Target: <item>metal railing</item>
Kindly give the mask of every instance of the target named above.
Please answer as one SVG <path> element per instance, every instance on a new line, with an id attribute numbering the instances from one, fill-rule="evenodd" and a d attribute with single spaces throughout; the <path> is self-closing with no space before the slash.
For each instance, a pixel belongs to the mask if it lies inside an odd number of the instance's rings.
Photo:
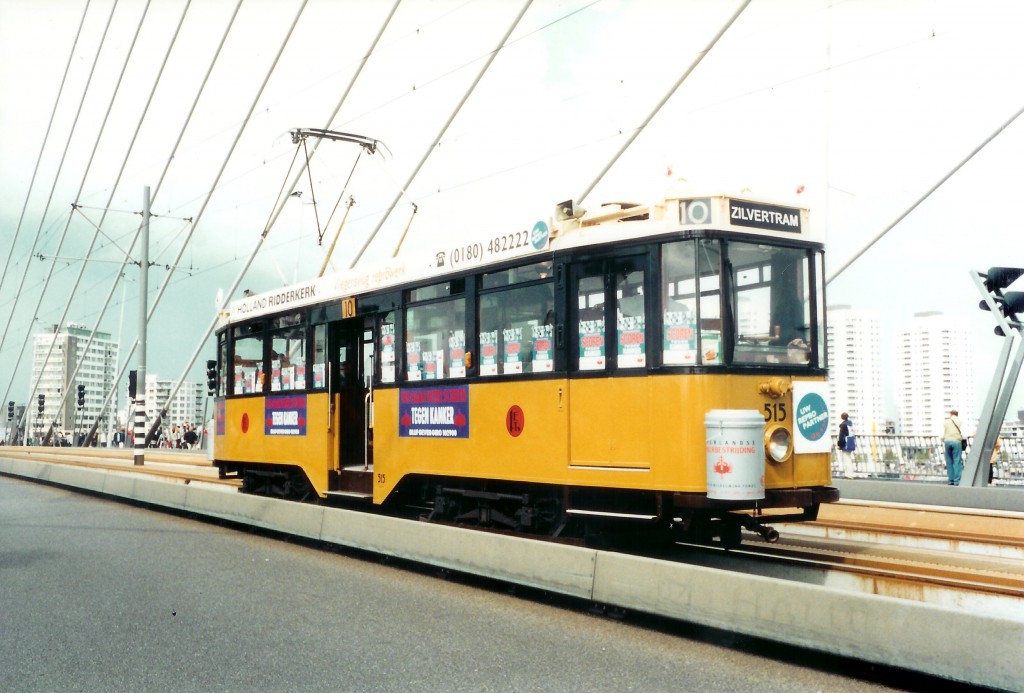
<path id="1" fill-rule="evenodd" d="M 899 479 L 923 481 L 946 482 L 947 476 L 943 442 L 940 437 L 889 435 L 858 435 L 856 437 L 857 450 L 853 454 L 855 476 L 859 478 Z M 1024 438 L 1000 437 L 1001 447 L 997 456 L 991 486 L 1024 486 Z M 832 469 L 834 477 L 840 478 L 844 472 L 833 437 Z M 968 452 L 964 451 L 964 462 Z"/>

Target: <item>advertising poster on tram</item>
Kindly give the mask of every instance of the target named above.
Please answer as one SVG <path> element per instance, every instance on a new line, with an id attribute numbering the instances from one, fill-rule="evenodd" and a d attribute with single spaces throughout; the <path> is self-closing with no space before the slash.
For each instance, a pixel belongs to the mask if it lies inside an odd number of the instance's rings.
<path id="1" fill-rule="evenodd" d="M 552 330 L 552 325 L 536 325 L 532 327 L 532 338 L 533 342 L 532 353 L 533 372 L 553 372 Z"/>
<path id="2" fill-rule="evenodd" d="M 645 323 L 643 315 L 632 317 L 618 317 L 618 333 L 617 364 L 619 368 L 646 367 L 645 340 Z"/>
<path id="3" fill-rule="evenodd" d="M 663 346 L 664 352 L 664 364 L 669 365 L 692 365 L 696 363 L 696 325 L 689 311 L 671 311 L 665 313 Z"/>
<path id="4" fill-rule="evenodd" d="M 469 415 L 468 386 L 463 386 L 402 389 L 399 396 L 399 437 L 436 438 L 469 438 Z"/>
<path id="5" fill-rule="evenodd" d="M 827 382 L 794 381 L 793 386 L 793 402 L 795 419 L 793 429 L 795 439 L 794 448 L 795 453 L 832 452 L 832 439 L 829 432 L 830 414 L 827 402 L 828 392 Z"/>
<path id="6" fill-rule="evenodd" d="M 605 358 L 605 332 L 603 320 L 581 320 L 579 328 L 579 370 L 599 370 L 604 368 Z"/>
<path id="7" fill-rule="evenodd" d="M 497 330 L 494 330 L 480 333 L 480 375 L 498 375 L 497 347 Z"/>
<path id="8" fill-rule="evenodd" d="M 306 436 L 307 401 L 305 395 L 296 395 L 294 396 L 268 396 L 265 401 L 265 435 L 272 436 Z"/>

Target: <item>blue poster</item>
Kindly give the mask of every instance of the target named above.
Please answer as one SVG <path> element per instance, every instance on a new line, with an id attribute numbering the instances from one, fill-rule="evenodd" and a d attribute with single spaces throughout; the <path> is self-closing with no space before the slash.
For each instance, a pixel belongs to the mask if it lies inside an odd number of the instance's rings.
<path id="1" fill-rule="evenodd" d="M 226 403 L 224 399 L 215 399 L 214 405 L 215 429 L 215 435 L 221 436 L 225 435 L 226 425 Z"/>
<path id="2" fill-rule="evenodd" d="M 307 404 L 305 395 L 290 395 L 288 396 L 268 396 L 265 401 L 265 435 L 284 436 L 306 436 Z"/>
<path id="3" fill-rule="evenodd" d="M 460 386 L 407 389 L 400 389 L 399 412 L 399 437 L 438 438 L 469 438 L 469 418 L 468 385 Z"/>

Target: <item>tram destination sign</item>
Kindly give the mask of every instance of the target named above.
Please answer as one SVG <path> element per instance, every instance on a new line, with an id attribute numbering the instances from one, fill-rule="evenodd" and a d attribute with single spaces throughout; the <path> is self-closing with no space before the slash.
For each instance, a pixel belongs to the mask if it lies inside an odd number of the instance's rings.
<path id="1" fill-rule="evenodd" d="M 801 209 L 792 208 L 734 199 L 729 199 L 729 218 L 732 225 L 758 229 L 796 233 L 801 234 Z"/>

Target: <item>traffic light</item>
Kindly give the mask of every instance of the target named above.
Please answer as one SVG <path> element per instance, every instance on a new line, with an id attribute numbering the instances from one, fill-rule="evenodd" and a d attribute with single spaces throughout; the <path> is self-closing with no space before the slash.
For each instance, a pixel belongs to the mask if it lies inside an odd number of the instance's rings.
<path id="1" fill-rule="evenodd" d="M 128 380 L 128 394 L 129 398 L 133 400 L 136 399 L 137 391 L 137 370 L 130 370 Z"/>
<path id="2" fill-rule="evenodd" d="M 206 360 L 206 370 L 208 389 L 208 395 L 215 395 L 217 388 L 217 364 L 216 360 Z"/>
<path id="3" fill-rule="evenodd" d="M 37 401 L 38 402 L 37 407 L 38 412 L 41 416 L 43 414 L 45 406 L 45 394 L 40 393 L 38 396 Z"/>
<path id="4" fill-rule="evenodd" d="M 984 310 L 992 310 L 991 305 L 995 305 L 1003 316 L 1016 327 L 1019 322 L 1018 313 L 1024 312 L 1024 291 L 1002 291 L 1024 275 L 1024 268 L 1006 267 L 990 267 L 986 273 L 980 275 L 983 280 L 985 290 L 989 292 L 989 296 L 980 302 L 979 307 Z M 996 326 L 995 333 L 1000 336 L 1005 336 L 1002 326 Z"/>
<path id="5" fill-rule="evenodd" d="M 8 401 L 8 419 L 11 420 L 14 418 L 14 409 L 15 405 L 14 401 Z"/>
<path id="6" fill-rule="evenodd" d="M 84 407 L 85 399 L 85 384 L 78 384 L 77 389 L 77 403 L 79 407 Z"/>

